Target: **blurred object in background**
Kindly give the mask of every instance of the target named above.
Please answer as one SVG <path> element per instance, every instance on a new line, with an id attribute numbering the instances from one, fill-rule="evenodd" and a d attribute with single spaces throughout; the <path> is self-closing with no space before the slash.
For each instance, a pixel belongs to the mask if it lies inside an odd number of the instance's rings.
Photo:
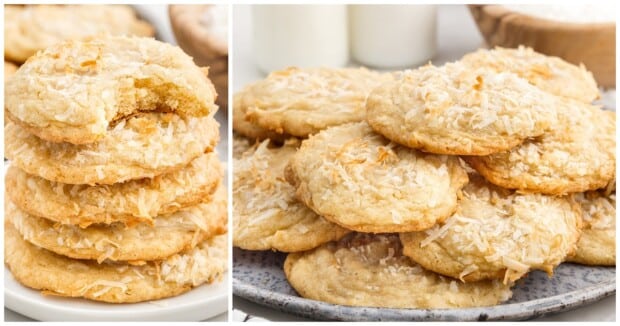
<path id="1" fill-rule="evenodd" d="M 515 47 L 522 45 L 531 47 L 538 52 L 548 55 L 557 56 L 575 64 L 583 63 L 594 75 L 600 86 L 615 88 L 616 67 L 615 20 L 616 11 L 613 3 L 598 3 L 593 5 L 470 5 L 470 10 L 477 24 L 479 29 L 489 46 Z"/>
<path id="2" fill-rule="evenodd" d="M 436 55 L 437 41 L 436 7 L 432 5 L 350 5 L 349 14 L 351 45 L 351 55 L 353 59 L 362 64 L 377 68 L 402 68 L 413 67 L 427 62 Z"/>
<path id="3" fill-rule="evenodd" d="M 266 73 L 291 66 L 308 67 L 324 66 L 329 67 L 342 67 L 348 63 L 349 43 L 348 39 L 347 10 L 346 5 L 253 5 L 252 10 L 254 52 L 259 69 Z"/>
<path id="4" fill-rule="evenodd" d="M 172 28 L 178 45 L 187 53 L 194 58 L 195 63 L 202 67 L 209 66 L 209 78 L 213 81 L 218 95 L 216 103 L 223 109 L 227 109 L 228 99 L 228 17 L 229 5 L 169 5 L 169 12 Z"/>
<path id="5" fill-rule="evenodd" d="M 154 29 L 150 24 L 138 18 L 133 8 L 126 5 L 4 5 L 4 38 L 5 46 L 4 51 L 5 59 L 20 65 L 38 51 L 60 42 L 71 39 L 78 39 L 103 33 L 114 35 L 154 36 Z"/>

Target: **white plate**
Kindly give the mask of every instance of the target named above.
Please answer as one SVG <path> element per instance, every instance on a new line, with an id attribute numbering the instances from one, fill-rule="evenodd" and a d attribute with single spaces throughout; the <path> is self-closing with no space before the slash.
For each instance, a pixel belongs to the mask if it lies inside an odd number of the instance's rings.
<path id="1" fill-rule="evenodd" d="M 103 303 L 76 298 L 68 298 L 42 295 L 39 291 L 24 287 L 15 280 L 9 270 L 5 267 L 4 275 L 5 295 L 5 306 L 14 311 L 31 318 L 42 321 L 201 321 L 220 314 L 227 311 L 227 296 L 228 272 L 220 282 L 201 286 L 179 296 L 148 302 L 129 304 L 115 304 Z"/>

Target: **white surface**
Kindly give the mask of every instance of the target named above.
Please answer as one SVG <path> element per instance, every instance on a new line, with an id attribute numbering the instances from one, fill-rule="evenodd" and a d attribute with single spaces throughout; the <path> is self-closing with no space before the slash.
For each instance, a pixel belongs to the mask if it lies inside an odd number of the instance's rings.
<path id="1" fill-rule="evenodd" d="M 483 40 L 476 27 L 465 5 L 454 5 L 450 6 L 438 6 L 438 54 L 432 61 L 436 64 L 440 64 L 458 59 L 466 53 L 474 50 L 483 45 Z M 233 23 L 234 27 L 233 32 L 234 56 L 233 61 L 234 67 L 233 90 L 238 91 L 246 84 L 264 77 L 262 73 L 256 68 L 250 45 L 251 37 L 250 25 L 248 24 L 249 6 L 235 6 Z M 615 305 L 615 295 L 603 300 L 578 309 L 537 319 L 543 321 L 615 321 L 616 316 Z M 238 297 L 234 297 L 233 307 L 251 315 L 275 321 L 304 321 L 305 319 L 261 306 Z M 609 94 L 612 95 L 615 100 L 615 90 Z"/>
<path id="2" fill-rule="evenodd" d="M 421 5 L 417 6 L 405 5 L 349 5 L 350 49 L 352 59 L 369 67 L 382 68 L 402 68 L 425 63 L 435 55 L 437 46 L 436 41 L 437 37 L 436 32 L 436 5 Z"/>
<path id="3" fill-rule="evenodd" d="M 24 287 L 15 280 L 9 270 L 5 268 L 4 274 L 5 298 L 5 306 L 18 313 L 36 320 L 45 321 L 199 321 L 227 312 L 228 274 L 219 282 L 198 287 L 184 294 L 174 297 L 160 300 L 130 304 L 112 304 L 96 302 L 77 298 L 68 298 L 53 296 L 44 296 L 39 291 Z"/>
<path id="4" fill-rule="evenodd" d="M 343 5 L 265 5 L 252 8 L 251 19 L 252 23 L 253 41 L 252 45 L 255 53 L 258 66 L 265 72 L 282 69 L 291 66 L 311 67 L 318 66 L 344 66 L 348 61 L 349 52 L 348 47 L 347 7 Z"/>
<path id="5" fill-rule="evenodd" d="M 117 305 L 100 303 L 79 299 L 73 299 L 45 296 L 36 291 L 23 287 L 14 280 L 10 272 L 5 267 L 5 321 L 54 320 L 76 320 L 99 321 L 107 320 L 178 321 L 186 320 L 197 321 L 203 320 L 214 321 L 227 321 L 229 283 L 227 274 L 223 281 L 212 285 L 204 285 L 177 297 L 160 300 L 153 303 L 142 303 Z M 155 25 L 158 39 L 171 43 L 176 44 L 169 22 L 167 5 L 135 5 L 140 16 Z M 228 150 L 227 114 L 225 110 L 219 110 L 214 118 L 220 122 L 220 142 L 216 148 L 222 162 L 226 162 Z"/>

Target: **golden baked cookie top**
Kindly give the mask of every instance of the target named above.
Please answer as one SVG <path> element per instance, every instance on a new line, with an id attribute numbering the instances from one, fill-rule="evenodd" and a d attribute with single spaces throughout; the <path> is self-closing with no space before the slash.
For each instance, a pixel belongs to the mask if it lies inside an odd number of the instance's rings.
<path id="1" fill-rule="evenodd" d="M 216 94 L 212 84 L 203 71 L 180 48 L 148 38 L 110 36 L 101 35 L 77 41 L 68 41 L 54 45 L 36 54 L 23 64 L 7 83 L 5 89 L 5 107 L 12 120 L 42 139 L 53 142 L 67 142 L 75 144 L 85 144 L 102 140 L 117 121 L 139 112 L 149 111 L 174 112 L 182 116 L 206 116 L 216 111 L 217 107 L 214 103 Z"/>
<path id="2" fill-rule="evenodd" d="M 599 91 L 593 75 L 582 64 L 578 66 L 569 63 L 558 57 L 548 56 L 538 53 L 530 48 L 521 46 L 516 49 L 512 49 L 497 47 L 491 50 L 482 49 L 464 56 L 459 62 L 476 69 L 484 69 L 496 72 L 512 72 L 543 90 L 556 95 L 567 97 L 584 102 L 589 103 L 599 97 Z"/>
<path id="3" fill-rule="evenodd" d="M 467 281 L 476 281 L 484 279 L 503 279 L 504 283 L 509 284 L 520 278 L 533 269 L 541 269 L 551 275 L 555 267 L 564 261 L 565 257 L 574 251 L 581 232 L 581 209 L 571 198 L 549 196 L 538 194 L 521 194 L 491 185 L 478 175 L 470 175 L 470 182 L 464 188 L 457 212 L 445 221 L 424 232 L 401 233 L 400 237 L 404 247 L 404 253 L 426 268 L 441 274 Z"/>
<path id="4" fill-rule="evenodd" d="M 234 131 L 252 140 L 261 140 L 270 139 L 275 141 L 282 142 L 287 138 L 292 137 L 289 135 L 280 133 L 258 126 L 257 124 L 246 119 L 247 108 L 251 105 L 248 97 L 244 95 L 248 90 L 249 86 L 243 90 L 234 94 L 233 101 L 233 107 L 232 126 Z"/>
<path id="5" fill-rule="evenodd" d="M 12 222 L 14 226 L 27 241 L 37 246 L 61 255 L 77 259 L 89 259 L 96 260 L 100 263 L 106 260 L 138 262 L 165 259 L 175 254 L 192 249 L 205 240 L 226 232 L 227 219 L 226 208 L 226 190 L 221 186 L 210 202 L 200 203 L 180 211 L 171 214 L 158 216 L 154 221 L 153 225 L 142 223 L 128 227 L 122 223 L 92 225 L 86 228 L 81 228 L 76 225 L 62 224 L 40 217 L 35 217 L 22 211 L 9 201 L 5 201 L 6 219 Z"/>
<path id="6" fill-rule="evenodd" d="M 5 51 L 5 58 L 17 62 L 23 62 L 38 51 L 66 40 L 72 40 L 103 33 L 114 35 L 154 36 L 154 29 L 146 22 L 138 19 L 133 9 L 125 5 L 6 5 L 4 8 L 5 12 L 4 29 Z"/>
<path id="7" fill-rule="evenodd" d="M 366 103 L 368 122 L 373 129 L 395 142 L 431 153 L 457 155 L 484 155 L 509 149 L 519 144 L 528 138 L 540 135 L 556 122 L 556 116 L 553 107 L 557 102 L 556 97 L 539 89 L 513 73 L 495 73 L 482 70 L 473 70 L 463 64 L 450 63 L 440 67 L 429 65 L 413 70 L 403 72 L 396 80 L 385 83 L 371 92 Z"/>
<path id="8" fill-rule="evenodd" d="M 20 209 L 32 215 L 45 218 L 63 224 L 73 224 L 86 227 L 92 224 L 107 224 L 119 222 L 130 226 L 141 222 L 152 225 L 154 217 L 163 214 L 168 214 L 209 199 L 221 182 L 223 175 L 222 166 L 215 151 L 200 156 L 181 169 L 154 177 L 134 180 L 108 185 L 73 185 L 49 181 L 40 177 L 28 174 L 12 165 L 5 175 L 6 195 Z"/>
<path id="9" fill-rule="evenodd" d="M 457 194 L 468 179 L 466 173 L 460 165 L 457 157 L 422 153 L 416 150 L 400 146 L 377 134 L 364 121 L 329 128 L 305 140 L 290 162 L 290 168 L 287 172 L 287 179 L 295 186 L 297 197 L 321 216 L 346 228 L 361 232 L 403 232 L 427 229 L 451 215 L 457 207 Z"/>
<path id="10" fill-rule="evenodd" d="M 243 92 L 241 101 L 245 107 L 239 110 L 245 111 L 246 119 L 265 129 L 304 138 L 328 127 L 351 122 L 363 121 L 365 117 L 364 103 L 369 92 L 375 87 L 382 83 L 392 79 L 391 74 L 383 74 L 362 68 L 302 68 L 292 67 L 279 71 L 273 72 L 265 79 L 248 86 Z"/>
<path id="11" fill-rule="evenodd" d="M 300 141 L 294 138 L 287 141 L 281 147 L 270 145 L 270 141 L 266 140 L 249 150 L 240 158 L 234 160 L 233 195 L 233 245 L 247 250 L 276 250 L 286 252 L 294 252 L 312 249 L 324 243 L 338 239 L 350 232 L 343 228 L 326 220 L 295 199 L 295 190 L 284 178 L 284 168 L 299 146 Z"/>
<path id="12" fill-rule="evenodd" d="M 601 191 L 590 191 L 590 192 L 575 194 L 575 198 L 582 208 L 584 225 L 583 229 L 583 233 L 578 243 L 575 255 L 567 257 L 567 261 L 590 265 L 594 265 L 615 266 L 616 262 L 616 196 L 615 192 L 608 194 Z"/>
<path id="13" fill-rule="evenodd" d="M 491 306 L 509 299 L 512 294 L 509 287 L 497 281 L 484 281 L 472 283 L 463 283 L 458 280 L 442 276 L 426 270 L 402 254 L 402 247 L 396 234 L 366 234 L 354 233 L 337 242 L 331 242 L 311 251 L 289 254 L 284 265 L 284 270 L 288 280 L 298 293 L 304 297 L 340 305 L 400 308 L 418 308 L 422 309 Z"/>
<path id="14" fill-rule="evenodd" d="M 615 124 L 616 116 L 615 112 L 602 110 L 598 108 L 575 100 L 563 99 L 562 105 L 555 108 L 558 113 L 558 123 L 554 124 L 551 129 L 540 137 L 525 141 L 524 143 L 508 151 L 480 157 L 465 157 L 466 161 L 489 181 L 504 188 L 517 189 L 527 192 L 538 192 L 557 195 L 598 189 L 606 186 L 615 176 Z"/>
<path id="15" fill-rule="evenodd" d="M 138 114 L 127 119 L 119 121 L 100 142 L 81 145 L 47 142 L 31 134 L 11 121 L 7 121 L 5 128 L 5 156 L 16 166 L 29 174 L 36 175 L 51 181 L 72 184 L 112 184 L 134 179 L 149 178 L 180 169 L 205 152 L 211 152 L 219 140 L 219 124 L 211 117 L 190 117 L 184 118 L 171 113 L 151 113 Z"/>
<path id="16" fill-rule="evenodd" d="M 615 230 L 616 226 L 616 196 L 615 192 L 611 194 L 607 195 L 597 191 L 592 191 L 590 192 L 575 194 L 575 198 L 582 207 L 583 211 L 583 215 L 584 229 L 611 229 Z"/>

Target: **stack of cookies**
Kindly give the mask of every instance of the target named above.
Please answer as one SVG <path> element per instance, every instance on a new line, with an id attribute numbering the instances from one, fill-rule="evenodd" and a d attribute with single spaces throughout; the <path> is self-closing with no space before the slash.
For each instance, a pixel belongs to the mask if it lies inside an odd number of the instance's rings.
<path id="1" fill-rule="evenodd" d="M 5 221 L 5 262 L 15 278 L 24 285 L 50 294 L 119 303 L 144 301 L 177 295 L 201 284 L 219 280 L 226 269 L 227 253 L 226 192 L 222 184 L 223 168 L 214 149 L 219 139 L 218 123 L 212 117 L 216 110 L 214 89 L 205 72 L 178 48 L 149 38 L 100 36 L 60 43 L 37 53 L 21 66 L 5 86 L 5 156 L 11 161 L 6 176 Z"/>
<path id="2" fill-rule="evenodd" d="M 525 48 L 511 49 L 480 50 L 440 67 L 429 65 L 413 70 L 384 74 L 352 69 L 289 69 L 270 74 L 266 79 L 246 87 L 234 97 L 235 145 L 246 150 L 235 150 L 233 203 L 234 245 L 247 250 L 275 250 L 289 253 L 283 267 L 290 284 L 301 296 L 334 304 L 398 308 L 452 308 L 496 305 L 511 297 L 511 287 L 533 270 L 544 270 L 551 276 L 555 267 L 566 261 L 595 265 L 615 266 L 615 112 L 604 111 L 590 103 L 598 97 L 598 87 L 588 70 Z"/>

